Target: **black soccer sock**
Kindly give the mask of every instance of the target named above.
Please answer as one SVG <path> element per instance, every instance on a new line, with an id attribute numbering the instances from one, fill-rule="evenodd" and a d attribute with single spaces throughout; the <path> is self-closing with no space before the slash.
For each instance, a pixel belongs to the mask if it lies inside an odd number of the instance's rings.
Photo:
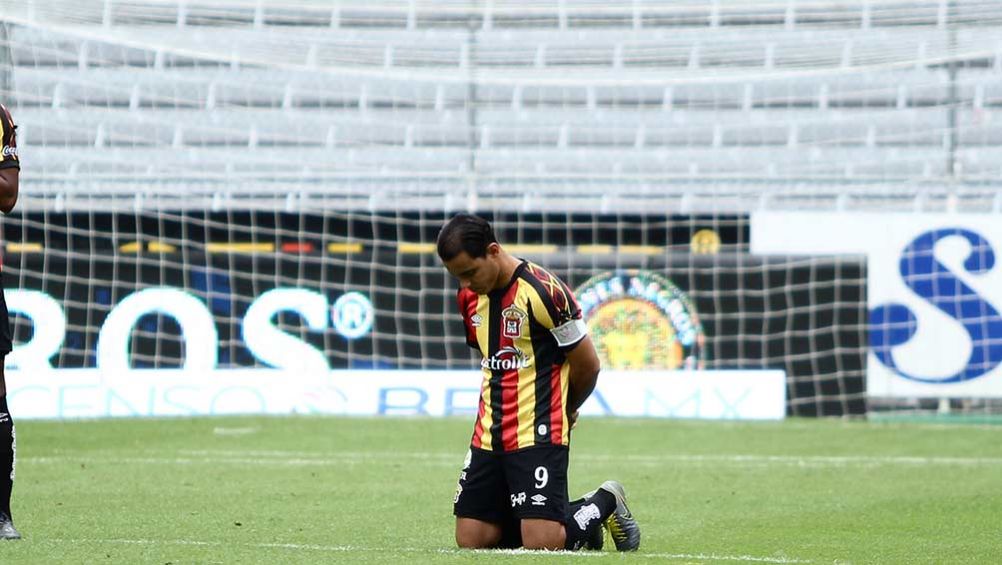
<path id="1" fill-rule="evenodd" d="M 10 502 L 14 477 L 15 455 L 16 449 L 14 424 L 8 410 L 6 398 L 0 396 L 0 512 L 11 518 Z"/>
<path id="2" fill-rule="evenodd" d="M 585 543 L 597 536 L 602 535 L 601 530 L 603 522 L 612 514 L 616 507 L 615 497 L 611 493 L 599 488 L 595 493 L 589 497 L 576 500 L 570 503 L 569 515 L 565 523 L 565 530 L 566 534 L 565 549 L 576 550 L 583 548 Z"/>

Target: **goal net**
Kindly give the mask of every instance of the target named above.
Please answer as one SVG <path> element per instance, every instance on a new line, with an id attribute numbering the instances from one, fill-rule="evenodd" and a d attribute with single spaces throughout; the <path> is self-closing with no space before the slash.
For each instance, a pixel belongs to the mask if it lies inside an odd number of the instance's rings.
<path id="1" fill-rule="evenodd" d="M 787 371 L 788 412 L 797 416 L 866 412 L 869 323 L 865 253 L 752 254 L 752 212 L 979 212 L 1002 209 L 1002 135 L 997 124 L 1002 100 L 1002 13 L 988 0 L 733 1 L 675 2 L 649 0 L 520 2 L 313 2 L 136 0 L 0 2 L 0 96 L 18 122 L 23 196 L 14 214 L 4 219 L 5 280 L 18 348 L 6 364 L 21 367 L 136 367 L 465 368 L 475 366 L 454 308 L 455 285 L 441 269 L 431 245 L 442 222 L 459 210 L 485 214 L 515 253 L 552 268 L 583 296 L 607 367 L 779 369 Z M 633 285 L 657 288 L 630 310 L 602 310 L 600 295 Z M 990 405 L 969 398 L 964 405 L 977 411 Z"/>

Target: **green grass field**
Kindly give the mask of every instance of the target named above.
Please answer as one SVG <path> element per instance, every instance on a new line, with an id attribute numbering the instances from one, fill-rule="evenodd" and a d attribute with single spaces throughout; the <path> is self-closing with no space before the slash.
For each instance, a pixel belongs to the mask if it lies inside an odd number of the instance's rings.
<path id="1" fill-rule="evenodd" d="M 628 562 L 637 563 L 998 563 L 1002 558 L 1002 426 L 935 425 L 796 420 L 779 423 L 734 423 L 639 420 L 583 420 L 576 429 L 571 460 L 571 495 L 575 497 L 610 477 L 624 482 L 644 534 L 640 553 L 587 553 L 469 552 L 454 549 L 451 503 L 471 428 L 470 419 L 362 419 L 291 417 L 18 423 L 18 462 L 13 511 L 24 540 L 0 544 L 0 563 L 388 563 Z"/>

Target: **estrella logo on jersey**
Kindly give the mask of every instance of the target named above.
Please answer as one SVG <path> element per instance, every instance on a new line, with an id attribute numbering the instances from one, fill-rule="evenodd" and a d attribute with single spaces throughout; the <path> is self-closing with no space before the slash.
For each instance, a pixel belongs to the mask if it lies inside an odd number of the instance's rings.
<path id="1" fill-rule="evenodd" d="M 963 382 L 986 375 L 1002 363 L 1002 316 L 994 306 L 964 281 L 962 274 L 951 271 L 934 253 L 937 242 L 958 237 L 965 239 L 971 248 L 961 265 L 968 275 L 987 275 L 995 266 L 995 254 L 990 242 L 978 232 L 963 228 L 943 228 L 922 233 L 906 246 L 899 261 L 899 271 L 905 285 L 920 298 L 960 324 L 969 338 L 971 349 L 966 363 L 959 371 L 943 376 L 921 375 L 905 371 L 894 359 L 893 349 L 910 341 L 919 331 L 919 315 L 910 307 L 902 303 L 892 302 L 877 306 L 870 312 L 870 345 L 877 359 L 884 365 L 902 377 L 920 382 L 941 384 Z"/>
<path id="2" fill-rule="evenodd" d="M 501 347 L 492 357 L 482 359 L 481 364 L 481 368 L 489 370 L 501 370 L 505 371 L 529 368 L 532 364 L 531 360 L 520 350 L 512 346 Z"/>
<path id="3" fill-rule="evenodd" d="M 521 336 L 522 332 L 522 326 L 524 321 L 527 317 L 527 313 L 512 305 L 505 309 L 501 313 L 503 326 L 502 333 L 504 337 L 513 338 L 517 338 Z"/>

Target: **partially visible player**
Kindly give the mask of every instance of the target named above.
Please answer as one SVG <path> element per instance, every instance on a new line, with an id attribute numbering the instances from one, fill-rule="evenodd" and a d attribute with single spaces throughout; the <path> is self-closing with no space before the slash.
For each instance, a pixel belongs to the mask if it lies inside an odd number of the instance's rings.
<path id="1" fill-rule="evenodd" d="M 567 480 L 570 434 L 578 410 L 596 386 L 600 365 L 577 302 L 565 284 L 539 266 L 508 254 L 499 244 L 489 223 L 478 216 L 459 214 L 446 223 L 438 235 L 437 251 L 447 270 L 460 281 L 458 299 L 469 345 L 480 352 L 483 376 L 480 401 L 469 453 L 459 479 L 454 504 L 457 544 L 464 548 L 524 547 L 528 549 L 602 549 L 604 524 L 620 551 L 638 549 L 641 533 L 627 506 L 623 486 L 610 480 L 582 498 L 569 502 Z"/>
<path id="2" fill-rule="evenodd" d="M 4 358 L 12 349 L 12 341 L 7 309 L 0 284 L 0 539 L 21 539 L 20 535 L 13 525 L 10 504 L 14 475 L 16 445 L 14 425 L 7 406 L 6 395 L 6 385 L 3 372 Z M 0 174 L 0 211 L 7 215 L 14 207 L 18 197 L 20 167 L 16 144 L 15 127 L 10 112 L 0 103 Z"/>

